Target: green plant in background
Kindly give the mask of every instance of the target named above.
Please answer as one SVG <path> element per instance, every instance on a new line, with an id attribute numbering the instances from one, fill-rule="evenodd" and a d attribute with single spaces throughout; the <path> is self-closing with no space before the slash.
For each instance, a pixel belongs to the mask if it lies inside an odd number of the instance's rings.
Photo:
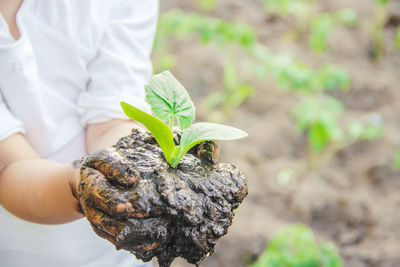
<path id="1" fill-rule="evenodd" d="M 236 128 L 219 124 L 207 123 L 198 123 L 192 124 L 195 118 L 195 108 L 186 90 L 173 76 L 168 70 L 164 72 L 153 76 L 149 84 L 145 86 L 146 96 L 147 100 L 153 111 L 159 118 L 155 117 L 124 102 L 120 103 L 126 115 L 132 119 L 142 123 L 153 135 L 163 152 L 166 160 L 172 167 L 176 167 L 183 156 L 195 145 L 208 140 L 230 140 L 242 138 L 248 135 L 244 132 Z M 179 145 L 175 145 L 172 131 L 175 119 L 177 119 L 179 128 L 182 132 Z M 163 122 L 170 122 L 168 126 Z"/>
<path id="2" fill-rule="evenodd" d="M 392 168 L 395 170 L 399 170 L 400 168 L 400 148 L 398 149 L 397 150 L 397 151 L 392 161 Z"/>
<path id="3" fill-rule="evenodd" d="M 318 96 L 307 97 L 294 108 L 293 114 L 296 120 L 296 124 L 300 131 L 307 134 L 311 149 L 317 152 L 321 152 L 328 144 L 335 141 L 339 141 L 343 139 L 343 132 L 337 123 L 339 115 L 344 111 L 342 104 L 337 100 L 331 97 L 324 95 L 316 95 Z"/>
<path id="4" fill-rule="evenodd" d="M 365 124 L 358 122 L 353 122 L 349 126 L 339 125 L 338 121 L 345 111 L 343 106 L 340 101 L 328 95 L 326 92 L 340 90 L 345 91 L 349 89 L 351 82 L 348 73 L 339 67 L 328 65 L 323 66 L 319 69 L 314 69 L 307 65 L 293 60 L 289 57 L 271 53 L 265 46 L 260 45 L 256 45 L 252 51 L 254 56 L 261 64 L 257 66 L 259 76 L 263 77 L 268 74 L 274 77 L 281 89 L 288 90 L 299 94 L 301 100 L 295 107 L 292 113 L 300 132 L 307 135 L 310 150 L 308 160 L 308 166 L 304 167 L 304 171 L 320 166 L 323 162 L 329 159 L 339 151 L 355 142 L 363 140 L 372 140 L 378 138 L 382 131 L 382 125 L 373 123 Z"/>
<path id="5" fill-rule="evenodd" d="M 336 26 L 346 26 L 351 27 L 356 26 L 357 18 L 353 10 L 349 9 L 344 9 L 334 13 L 325 12 L 317 14 L 312 18 L 310 27 L 309 42 L 310 47 L 314 52 L 321 53 L 325 52 L 327 47 L 327 40 L 328 36 L 332 30 Z"/>
<path id="6" fill-rule="evenodd" d="M 298 128 L 301 133 L 307 134 L 310 150 L 309 167 L 316 167 L 323 161 L 329 159 L 339 151 L 359 141 L 369 141 L 374 140 L 380 137 L 382 133 L 382 123 L 380 120 L 380 116 L 376 114 L 377 120 L 372 120 L 368 123 L 363 123 L 359 121 L 353 121 L 347 127 L 339 124 L 339 119 L 345 110 L 342 104 L 336 99 L 328 95 L 321 94 L 304 97 L 302 101 L 293 109 L 293 114 Z"/>
<path id="7" fill-rule="evenodd" d="M 196 0 L 196 4 L 198 5 L 201 10 L 208 12 L 214 10 L 217 4 L 217 1 L 219 0 Z"/>
<path id="8" fill-rule="evenodd" d="M 395 39 L 395 47 L 400 50 L 400 25 L 397 29 Z"/>
<path id="9" fill-rule="evenodd" d="M 312 20 L 310 30 L 309 40 L 309 44 L 311 48 L 314 52 L 321 53 L 325 52 L 326 51 L 327 41 L 328 34 L 330 33 L 333 27 L 333 21 L 331 15 L 327 13 L 322 13 L 315 16 Z"/>
<path id="10" fill-rule="evenodd" d="M 167 37 L 173 35 L 176 37 L 183 39 L 198 35 L 203 43 L 214 43 L 222 47 L 233 44 L 236 44 L 246 48 L 250 47 L 256 40 L 256 35 L 254 29 L 247 25 L 242 23 L 234 23 L 210 17 L 205 15 L 193 13 L 189 13 L 178 10 L 174 10 L 163 14 L 160 18 L 158 31 L 155 43 L 155 50 L 161 45 L 165 45 Z"/>
<path id="11" fill-rule="evenodd" d="M 251 51 L 252 55 L 256 62 L 256 66 L 254 68 L 260 78 L 264 78 L 268 74 L 273 76 L 277 82 L 279 86 L 283 89 L 307 94 L 323 92 L 327 90 L 346 90 L 350 88 L 350 78 L 347 72 L 341 68 L 331 65 L 325 65 L 318 69 L 314 69 L 306 64 L 294 60 L 290 57 L 286 55 L 271 53 L 264 45 L 256 44 Z"/>
<path id="12" fill-rule="evenodd" d="M 315 10 L 315 0 L 264 0 L 264 4 L 265 8 L 268 13 L 274 13 L 283 16 L 292 15 L 296 20 L 295 27 L 298 29 L 291 35 L 298 36 L 309 32 L 309 43 L 310 47 L 314 52 L 321 53 L 325 52 L 327 40 L 329 34 L 335 26 L 356 26 L 357 18 L 353 10 L 349 9 L 345 9 L 335 12 L 327 12 L 317 13 Z"/>
<path id="13" fill-rule="evenodd" d="M 390 1 L 391 0 L 375 0 L 375 8 L 374 21 L 372 33 L 372 44 L 371 55 L 374 60 L 379 60 L 382 56 L 384 53 L 384 47 L 383 32 L 386 15 L 387 11 L 387 7 Z"/>
<path id="14" fill-rule="evenodd" d="M 298 26 L 298 31 L 301 33 L 307 32 L 309 27 L 310 20 L 311 20 L 315 5 L 315 0 L 264 0 L 264 7 L 268 13 L 274 13 L 279 15 L 284 16 L 290 15 L 295 17 L 296 21 L 296 25 Z"/>
<path id="15" fill-rule="evenodd" d="M 204 106 L 206 110 L 211 111 L 210 118 L 215 121 L 223 120 L 221 118 L 229 117 L 234 109 L 241 105 L 247 99 L 252 96 L 255 90 L 253 86 L 245 82 L 240 80 L 239 75 L 236 64 L 229 62 L 224 65 L 223 70 L 223 79 L 224 89 L 213 93 L 206 97 L 204 101 Z"/>
<path id="16" fill-rule="evenodd" d="M 310 228 L 299 224 L 298 225 L 288 226 L 279 231 L 275 237 L 269 242 L 263 254 L 258 258 L 256 262 L 250 265 L 250 267 L 342 267 L 342 260 L 334 245 L 330 243 L 317 244 L 313 233 Z"/>

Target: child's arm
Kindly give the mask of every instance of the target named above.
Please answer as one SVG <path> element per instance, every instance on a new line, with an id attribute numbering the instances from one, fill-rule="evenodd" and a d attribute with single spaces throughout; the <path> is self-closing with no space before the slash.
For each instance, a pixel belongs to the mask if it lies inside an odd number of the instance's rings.
<path id="1" fill-rule="evenodd" d="M 1 205 L 15 215 L 25 220 L 38 223 L 49 224 L 56 224 L 70 222 L 83 216 L 77 210 L 77 201 L 71 192 L 71 187 L 77 184 L 79 180 L 79 172 L 70 164 L 62 164 L 40 158 L 25 139 L 22 134 L 15 134 L 0 142 L 0 201 Z M 124 120 L 112 120 L 108 122 L 90 125 L 87 130 L 87 140 L 88 150 L 91 151 L 113 145 L 120 137 L 130 134 L 133 127 L 140 127 L 135 122 Z"/>
<path id="2" fill-rule="evenodd" d="M 25 139 L 22 134 L 14 134 L 0 142 L 0 201 L 1 205 L 15 215 L 23 219 L 37 223 L 52 224 L 65 223 L 76 219 L 83 216 L 77 211 L 77 201 L 73 196 L 71 192 L 70 182 L 77 180 L 79 176 L 78 171 L 74 169 L 71 164 L 60 164 L 52 161 L 41 159 L 34 151 L 30 145 Z"/>

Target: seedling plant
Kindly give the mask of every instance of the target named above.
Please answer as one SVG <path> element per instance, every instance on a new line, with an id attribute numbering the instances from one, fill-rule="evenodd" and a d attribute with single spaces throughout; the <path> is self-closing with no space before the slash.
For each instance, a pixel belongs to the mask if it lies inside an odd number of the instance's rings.
<path id="1" fill-rule="evenodd" d="M 293 110 L 293 115 L 295 119 L 297 127 L 301 133 L 306 134 L 308 139 L 309 149 L 307 164 L 299 173 L 304 174 L 312 169 L 317 168 L 330 159 L 340 151 L 349 146 L 359 141 L 369 141 L 374 140 L 380 137 L 382 133 L 382 123 L 378 114 L 367 123 L 363 123 L 359 121 L 353 121 L 346 125 L 341 125 L 339 121 L 345 110 L 341 102 L 331 96 L 324 94 L 306 96 Z"/>
<path id="2" fill-rule="evenodd" d="M 202 10 L 208 12 L 214 10 L 217 4 L 218 0 L 197 0 L 196 3 L 200 8 Z"/>
<path id="3" fill-rule="evenodd" d="M 231 140 L 246 137 L 248 133 L 236 128 L 219 124 L 201 122 L 192 124 L 195 118 L 195 108 L 186 89 L 173 76 L 168 70 L 153 76 L 149 84 L 145 86 L 146 98 L 157 118 L 125 102 L 121 102 L 122 108 L 127 116 L 143 124 L 153 135 L 163 152 L 166 160 L 171 166 L 175 168 L 183 156 L 194 146 L 202 142 L 210 140 Z M 177 120 L 179 128 L 182 132 L 179 145 L 175 145 L 172 131 L 174 126 L 175 119 Z"/>
<path id="4" fill-rule="evenodd" d="M 395 170 L 399 170 L 400 168 L 400 148 L 398 148 L 396 152 L 392 161 L 392 168 Z"/>
<path id="5" fill-rule="evenodd" d="M 373 59 L 377 61 L 378 60 L 383 56 L 384 52 L 384 47 L 383 32 L 385 21 L 387 11 L 387 7 L 390 1 L 391 0 L 375 0 L 375 6 L 374 23 L 372 33 L 372 46 L 371 55 Z"/>
<path id="6" fill-rule="evenodd" d="M 312 50 L 317 53 L 324 53 L 327 48 L 327 40 L 329 35 L 335 26 L 343 26 L 352 27 L 356 26 L 357 22 L 357 18 L 353 10 L 349 9 L 344 9 L 337 12 L 325 12 L 316 14 L 311 20 L 310 26 L 309 41 L 309 45 Z"/>
<path id="7" fill-rule="evenodd" d="M 312 50 L 317 53 L 322 53 L 326 51 L 328 36 L 334 27 L 341 26 L 348 26 L 352 27 L 356 25 L 357 18 L 352 9 L 343 9 L 336 12 L 327 12 L 317 13 L 315 9 L 315 0 L 264 0 L 264 5 L 267 12 L 270 13 L 277 14 L 283 17 L 292 16 L 295 18 L 295 30 L 288 35 L 297 39 L 300 35 L 309 34 L 309 45 Z"/>
<path id="8" fill-rule="evenodd" d="M 298 267 L 302 266 L 307 267 L 342 267 L 342 260 L 335 247 L 333 244 L 329 243 L 318 244 L 311 229 L 303 225 L 297 224 L 299 225 L 288 226 L 282 229 L 268 244 L 265 250 L 257 260 L 257 261 L 248 267 Z"/>
<path id="9" fill-rule="evenodd" d="M 281 16 L 285 16 L 290 15 L 295 17 L 297 28 L 298 33 L 304 33 L 308 31 L 310 20 L 311 22 L 312 15 L 314 11 L 314 6 L 315 0 L 264 0 L 264 6 L 267 12 L 277 14 Z"/>
<path id="10" fill-rule="evenodd" d="M 224 118 L 230 117 L 233 111 L 250 97 L 252 96 L 255 90 L 252 85 L 240 79 L 238 67 L 237 65 L 231 62 L 227 62 L 223 68 L 223 78 L 224 90 L 220 90 L 211 94 L 207 96 L 203 103 L 203 107 L 210 112 L 209 119 L 213 121 L 219 121 L 224 120 Z"/>
<path id="11" fill-rule="evenodd" d="M 397 29 L 395 39 L 395 45 L 396 49 L 400 50 L 400 25 Z"/>

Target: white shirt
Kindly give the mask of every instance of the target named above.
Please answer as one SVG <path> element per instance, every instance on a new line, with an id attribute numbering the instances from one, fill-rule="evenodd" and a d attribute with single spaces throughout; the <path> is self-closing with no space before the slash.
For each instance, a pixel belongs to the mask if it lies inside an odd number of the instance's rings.
<path id="1" fill-rule="evenodd" d="M 0 18 L 0 140 L 18 132 L 24 133 L 26 138 L 40 156 L 65 163 L 79 158 L 85 154 L 84 127 L 89 124 L 106 121 L 113 118 L 126 118 L 119 105 L 120 101 L 124 101 L 146 110 L 143 86 L 151 76 L 152 70 L 149 54 L 152 46 L 158 12 L 158 0 L 152 0 L 25 0 L 17 14 L 17 23 L 21 33 L 21 39 L 14 41 L 4 20 Z M 20 266 L 141 266 L 128 252 L 116 251 L 111 244 L 95 235 L 85 219 L 63 225 L 47 226 L 30 223 L 17 218 L 0 207 L 0 266 Z"/>

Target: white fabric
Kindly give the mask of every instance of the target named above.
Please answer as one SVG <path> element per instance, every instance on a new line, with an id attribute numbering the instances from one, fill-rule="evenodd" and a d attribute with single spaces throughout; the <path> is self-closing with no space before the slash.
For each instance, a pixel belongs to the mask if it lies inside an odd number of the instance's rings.
<path id="1" fill-rule="evenodd" d="M 148 108 L 144 100 L 143 86 L 148 80 L 152 72 L 149 56 L 152 45 L 158 10 L 158 0 L 53 0 L 25 0 L 17 14 L 17 23 L 21 32 L 21 38 L 17 41 L 13 40 L 5 22 L 0 16 L 0 141 L 17 132 L 22 132 L 38 154 L 43 157 L 62 162 L 69 162 L 85 154 L 84 128 L 87 124 L 106 121 L 113 118 L 126 118 L 119 105 L 119 101 L 125 101 L 143 109 Z M 0 207 L 0 266 L 55 266 L 59 267 L 76 266 L 141 266 L 141 262 L 135 260 L 133 256 L 123 251 L 116 251 L 112 245 L 95 235 L 86 221 L 82 220 L 67 224 L 54 226 L 45 226 L 22 221 Z"/>

